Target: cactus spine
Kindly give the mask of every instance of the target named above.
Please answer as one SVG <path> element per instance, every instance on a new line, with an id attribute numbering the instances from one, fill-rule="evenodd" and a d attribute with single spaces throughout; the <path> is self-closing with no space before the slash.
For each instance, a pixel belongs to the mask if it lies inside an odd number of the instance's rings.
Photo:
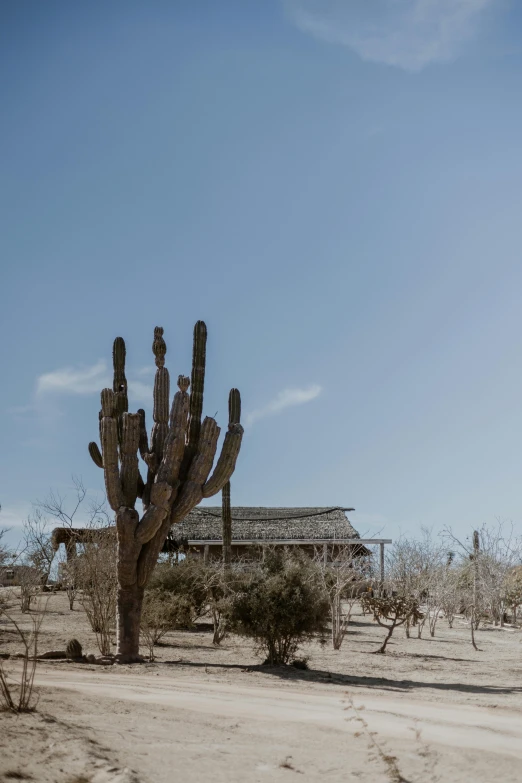
<path id="1" fill-rule="evenodd" d="M 125 372 L 126 347 L 122 338 L 116 338 L 113 348 L 114 388 L 102 390 L 99 427 L 102 450 L 93 442 L 89 444 L 89 452 L 96 465 L 104 470 L 107 498 L 116 515 L 118 590 L 117 647 L 120 660 L 135 660 L 139 658 L 139 627 L 144 588 L 152 572 L 171 525 L 182 520 L 204 497 L 210 497 L 223 489 L 232 475 L 240 448 L 243 432 L 240 422 L 241 403 L 238 389 L 232 389 L 229 398 L 229 423 L 220 456 L 212 473 L 220 430 L 214 419 L 207 417 L 202 421 L 207 331 L 205 323 L 199 320 L 194 329 L 193 355 L 191 380 L 180 374 L 169 416 L 170 377 L 165 364 L 166 347 L 162 327 L 155 327 L 153 346 L 156 368 L 153 396 L 153 425 L 149 441 L 143 408 L 134 414 L 128 412 L 127 383 Z M 140 475 L 138 453 L 147 466 L 146 481 Z M 140 517 L 134 507 L 137 497 L 142 499 L 143 513 Z"/>

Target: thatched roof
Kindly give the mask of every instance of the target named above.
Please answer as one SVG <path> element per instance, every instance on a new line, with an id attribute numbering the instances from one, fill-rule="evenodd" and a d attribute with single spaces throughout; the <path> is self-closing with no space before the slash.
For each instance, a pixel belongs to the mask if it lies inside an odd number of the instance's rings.
<path id="1" fill-rule="evenodd" d="M 232 507 L 232 540 L 284 540 L 351 539 L 360 537 L 347 518 L 344 509 L 337 507 L 295 508 L 251 507 Z M 183 539 L 202 541 L 220 541 L 222 537 L 222 529 L 221 506 L 200 506 L 191 511 L 183 521 L 175 525 L 171 530 L 171 537 L 179 541 Z"/>

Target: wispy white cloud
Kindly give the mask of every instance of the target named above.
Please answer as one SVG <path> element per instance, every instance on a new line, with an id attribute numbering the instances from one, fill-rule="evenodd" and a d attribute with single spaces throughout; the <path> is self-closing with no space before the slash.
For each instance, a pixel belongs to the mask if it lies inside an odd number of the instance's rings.
<path id="1" fill-rule="evenodd" d="M 278 393 L 276 397 L 264 407 L 256 409 L 246 414 L 245 418 L 246 426 L 250 426 L 259 419 L 279 413 L 285 409 L 306 403 L 318 397 L 322 390 L 321 386 L 315 384 L 303 389 L 295 388 L 286 389 Z"/>
<path id="2" fill-rule="evenodd" d="M 99 393 L 104 387 L 112 387 L 112 379 L 109 373 L 105 362 L 101 360 L 91 366 L 80 368 L 67 367 L 43 374 L 37 378 L 36 393 L 40 396 L 47 393 L 76 394 L 84 394 Z M 128 380 L 129 395 L 131 399 L 142 402 L 148 402 L 152 400 L 152 386 L 140 380 Z M 34 406 L 22 406 L 16 411 L 20 414 L 31 411 Z M 143 376 L 143 372 L 139 371 L 135 374 Z"/>
<path id="3" fill-rule="evenodd" d="M 79 394 L 88 394 L 99 391 L 103 388 L 112 385 L 105 361 L 101 360 L 92 366 L 79 369 L 70 367 L 60 369 L 40 375 L 37 380 L 36 390 L 37 394 L 52 392 Z"/>
<path id="4" fill-rule="evenodd" d="M 347 46 L 352 49 L 364 60 L 382 63 L 413 71 L 419 71 L 430 63 L 450 61 L 459 55 L 464 44 L 477 33 L 483 12 L 487 9 L 499 4 L 499 0 L 283 0 L 288 16 L 302 30 L 328 42 Z"/>

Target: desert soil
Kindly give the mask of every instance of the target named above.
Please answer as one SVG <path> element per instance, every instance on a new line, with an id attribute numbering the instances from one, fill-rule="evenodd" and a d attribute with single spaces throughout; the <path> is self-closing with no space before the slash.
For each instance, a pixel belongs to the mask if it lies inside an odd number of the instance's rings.
<path id="1" fill-rule="evenodd" d="M 169 634 L 156 650 L 156 662 L 130 666 L 99 666 L 58 661 L 38 663 L 36 679 L 39 700 L 36 712 L 18 716 L 0 712 L 0 781 L 26 780 L 47 783 L 194 783 L 205 780 L 245 783 L 291 780 L 393 782 L 461 781 L 509 783 L 522 780 L 522 631 L 487 627 L 477 633 L 478 653 L 470 646 L 468 625 L 457 619 L 453 630 L 441 619 L 435 638 L 406 639 L 403 630 L 396 631 L 386 655 L 371 655 L 385 633 L 367 617 L 357 612 L 340 652 L 318 641 L 304 647 L 310 670 L 262 667 L 249 642 L 233 636 L 217 648 L 212 645 L 210 628 Z M 50 595 L 41 636 L 40 649 L 61 649 L 72 636 L 78 638 L 87 652 L 96 652 L 95 640 L 80 606 L 70 613 L 65 594 Z M 8 627 L 0 623 L 0 654 L 20 650 Z M 2 662 L 14 675 L 21 664 L 11 658 Z M 27 616 L 16 616 L 28 625 Z"/>

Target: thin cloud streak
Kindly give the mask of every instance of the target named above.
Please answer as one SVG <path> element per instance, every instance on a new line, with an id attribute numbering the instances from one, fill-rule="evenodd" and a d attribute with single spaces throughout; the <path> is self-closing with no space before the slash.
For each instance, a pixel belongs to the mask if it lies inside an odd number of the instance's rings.
<path id="1" fill-rule="evenodd" d="M 68 367 L 40 375 L 37 380 L 36 387 L 36 392 L 38 396 L 51 393 L 80 395 L 98 393 L 104 388 L 112 388 L 112 380 L 108 372 L 106 362 L 102 360 L 89 367 L 79 368 Z M 147 384 L 140 380 L 128 380 L 128 390 L 130 399 L 142 402 L 151 402 L 153 390 L 151 385 Z M 32 406 L 25 406 L 28 411 Z"/>
<path id="2" fill-rule="evenodd" d="M 322 390 L 320 385 L 315 384 L 303 389 L 286 389 L 280 392 L 272 401 L 262 408 L 256 409 L 246 414 L 245 421 L 247 427 L 251 426 L 254 422 L 260 419 L 277 414 L 287 408 L 304 404 L 311 401 L 319 396 Z"/>
<path id="3" fill-rule="evenodd" d="M 37 381 L 36 390 L 37 394 L 49 392 L 80 394 L 88 394 L 99 391 L 103 388 L 111 385 L 110 378 L 107 372 L 107 367 L 104 361 L 100 359 L 95 365 L 81 369 L 76 369 L 68 367 L 44 374 L 38 377 Z"/>
<path id="4" fill-rule="evenodd" d="M 477 33 L 481 17 L 487 9 L 499 4 L 499 0 L 283 0 L 287 15 L 299 29 L 327 42 L 346 46 L 352 49 L 364 60 L 395 66 L 410 71 L 419 71 L 431 63 L 451 61 L 459 55 L 465 43 Z"/>

